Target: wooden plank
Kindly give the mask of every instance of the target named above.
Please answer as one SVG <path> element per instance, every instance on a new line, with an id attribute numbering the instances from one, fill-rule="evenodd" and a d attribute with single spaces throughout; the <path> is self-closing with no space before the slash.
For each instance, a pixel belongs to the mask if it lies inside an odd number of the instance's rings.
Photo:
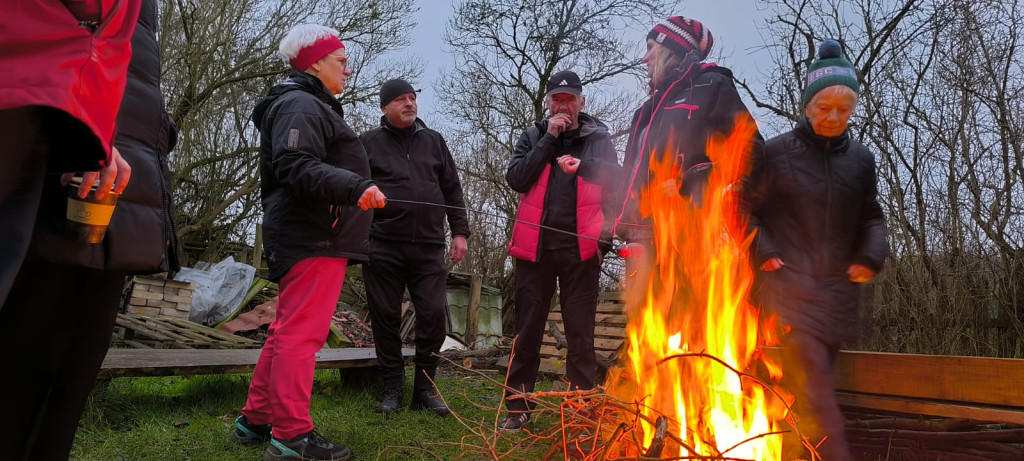
<path id="1" fill-rule="evenodd" d="M 478 319 L 482 287 L 482 274 L 473 274 L 471 278 L 470 293 L 470 299 L 468 308 L 465 339 L 467 345 L 471 348 L 475 347 L 478 327 Z"/>
<path id="2" fill-rule="evenodd" d="M 1024 360 L 952 356 L 942 356 L 842 351 L 837 362 L 838 380 L 837 389 L 842 391 L 933 400 L 941 400 L 993 405 L 1016 406 L 1024 404 L 1021 391 L 1024 380 Z"/>
<path id="3" fill-rule="evenodd" d="M 164 376 L 210 374 L 247 373 L 252 372 L 259 357 L 261 349 L 110 349 L 101 367 L 99 378 L 106 378 L 132 376 Z M 376 365 L 375 348 L 341 348 L 335 349 L 325 348 L 317 353 L 316 369 L 350 368 Z M 404 357 L 408 358 L 414 356 L 416 350 L 405 347 L 402 351 Z"/>
<path id="4" fill-rule="evenodd" d="M 627 319 L 625 315 L 604 313 L 600 313 L 595 316 L 595 324 L 599 325 L 604 324 L 607 326 L 620 326 L 620 328 L 626 325 Z M 563 320 L 561 312 L 554 312 L 549 315 L 548 319 L 561 323 Z"/>
<path id="5" fill-rule="evenodd" d="M 984 406 L 953 402 L 944 402 L 919 399 L 912 399 L 846 392 L 837 392 L 839 403 L 843 406 L 878 410 L 919 415 L 926 415 L 953 418 L 963 418 L 981 421 L 997 422 L 1024 425 L 1024 411 L 1019 407 Z"/>

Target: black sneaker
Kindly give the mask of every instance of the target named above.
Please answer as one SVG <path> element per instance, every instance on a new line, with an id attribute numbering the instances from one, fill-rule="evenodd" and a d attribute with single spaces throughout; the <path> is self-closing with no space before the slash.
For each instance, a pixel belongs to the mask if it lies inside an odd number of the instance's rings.
<path id="1" fill-rule="evenodd" d="M 390 414 L 398 411 L 401 407 L 404 395 L 402 387 L 389 387 L 384 389 L 382 400 L 377 405 L 375 410 L 379 413 Z"/>
<path id="2" fill-rule="evenodd" d="M 243 444 L 258 444 L 263 443 L 269 440 L 271 436 L 271 425 L 256 425 L 252 423 L 244 416 L 240 415 L 235 420 L 235 429 L 229 436 L 230 441 Z"/>
<path id="3" fill-rule="evenodd" d="M 263 461 L 290 460 L 322 460 L 345 461 L 351 459 L 351 452 L 347 447 L 329 442 L 314 430 L 287 441 L 272 438 L 271 443 L 263 455 Z"/>
<path id="4" fill-rule="evenodd" d="M 434 389 L 422 389 L 414 392 L 413 398 L 410 407 L 413 410 L 429 410 L 440 416 L 447 416 L 450 412 L 448 407 Z"/>
<path id="5" fill-rule="evenodd" d="M 500 426 L 500 430 L 507 432 L 518 432 L 522 430 L 525 425 L 529 420 L 529 413 L 509 413 Z"/>

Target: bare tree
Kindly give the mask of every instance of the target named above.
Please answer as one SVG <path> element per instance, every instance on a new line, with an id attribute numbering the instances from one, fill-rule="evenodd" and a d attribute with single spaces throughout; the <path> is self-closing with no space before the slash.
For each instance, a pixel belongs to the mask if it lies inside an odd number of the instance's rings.
<path id="1" fill-rule="evenodd" d="M 447 128 L 453 151 L 457 158 L 469 208 L 487 213 L 470 213 L 474 236 L 469 257 L 459 267 L 463 269 L 487 275 L 489 282 L 502 287 L 508 312 L 515 310 L 511 293 L 513 276 L 506 249 L 519 196 L 505 184 L 504 174 L 519 134 L 545 116 L 544 99 L 546 81 L 556 71 L 573 70 L 582 78 L 587 98 L 586 111 L 609 123 L 613 133 L 628 123 L 629 113 L 639 99 L 637 92 L 619 90 L 615 83 L 627 82 L 635 86 L 642 43 L 622 43 L 623 31 L 649 28 L 674 2 L 659 0 L 466 0 L 457 5 L 454 17 L 449 21 L 444 39 L 456 57 L 456 66 L 436 83 L 436 88 L 451 124 Z"/>
<path id="2" fill-rule="evenodd" d="M 1020 296 L 1022 292 L 1021 249 L 1024 239 L 1022 148 L 1024 74 L 1022 70 L 1021 30 L 1024 14 L 1019 1 L 835 0 L 771 0 L 767 7 L 774 13 L 765 26 L 775 66 L 769 73 L 786 77 L 770 79 L 762 92 L 746 87 L 758 105 L 781 117 L 778 124 L 785 127 L 804 115 L 799 100 L 815 46 L 827 37 L 838 39 L 859 70 L 862 87 L 860 107 L 854 118 L 853 133 L 878 156 L 880 199 L 887 212 L 893 255 L 892 265 L 875 285 L 869 312 L 876 329 L 869 347 L 893 351 L 1018 356 L 1023 353 Z"/>
<path id="3" fill-rule="evenodd" d="M 408 19 L 415 10 L 410 2 L 395 0 L 332 0 L 316 2 L 293 0 L 164 0 L 162 6 L 159 38 L 164 72 L 163 86 L 169 112 L 180 130 L 179 144 L 171 159 L 174 191 L 178 207 L 179 235 L 196 258 L 215 259 L 231 252 L 231 247 L 249 242 L 261 215 L 258 196 L 258 136 L 249 118 L 256 101 L 267 93 L 268 88 L 286 75 L 288 70 L 275 54 L 281 37 L 290 27 L 303 23 L 319 23 L 338 29 L 348 50 L 353 74 L 341 100 L 351 113 L 356 111 L 355 126 L 367 118 L 359 116 L 358 104 L 372 99 L 384 74 L 418 75 L 420 66 L 414 60 L 401 63 L 385 61 L 379 56 L 407 45 Z"/>

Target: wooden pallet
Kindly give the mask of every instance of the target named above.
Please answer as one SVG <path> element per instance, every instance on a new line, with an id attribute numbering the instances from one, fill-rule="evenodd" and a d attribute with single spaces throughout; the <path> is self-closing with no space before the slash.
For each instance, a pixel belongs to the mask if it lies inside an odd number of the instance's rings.
<path id="1" fill-rule="evenodd" d="M 594 348 L 598 357 L 599 367 L 605 368 L 602 364 L 614 363 L 617 359 L 619 351 L 624 342 L 626 319 L 624 310 L 625 306 L 616 293 L 602 298 L 597 307 L 597 312 L 595 320 L 595 333 Z M 557 336 L 564 334 L 564 328 L 560 306 L 556 306 L 548 316 L 547 328 L 543 339 L 540 353 L 541 359 L 540 371 L 546 373 L 565 374 L 565 366 L 568 350 L 564 345 L 560 348 Z M 553 325 L 558 331 L 554 332 Z"/>
<path id="2" fill-rule="evenodd" d="M 167 317 L 153 317 L 134 314 L 120 313 L 117 317 L 115 328 L 112 337 L 112 346 L 145 349 L 150 349 L 255 348 L 263 347 L 260 342 L 201 325 L 187 320 Z"/>

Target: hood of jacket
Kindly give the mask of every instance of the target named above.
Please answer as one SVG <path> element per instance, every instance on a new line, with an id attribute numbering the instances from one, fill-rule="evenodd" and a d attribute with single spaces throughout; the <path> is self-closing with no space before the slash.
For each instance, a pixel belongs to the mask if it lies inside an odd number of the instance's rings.
<path id="1" fill-rule="evenodd" d="M 322 82 L 316 77 L 305 72 L 292 71 L 286 80 L 273 86 L 266 96 L 256 103 L 251 119 L 257 128 L 261 127 L 263 120 L 271 106 L 283 95 L 292 91 L 304 91 L 315 96 L 327 104 L 337 113 L 343 117 L 344 113 L 340 102 L 332 96 Z"/>

